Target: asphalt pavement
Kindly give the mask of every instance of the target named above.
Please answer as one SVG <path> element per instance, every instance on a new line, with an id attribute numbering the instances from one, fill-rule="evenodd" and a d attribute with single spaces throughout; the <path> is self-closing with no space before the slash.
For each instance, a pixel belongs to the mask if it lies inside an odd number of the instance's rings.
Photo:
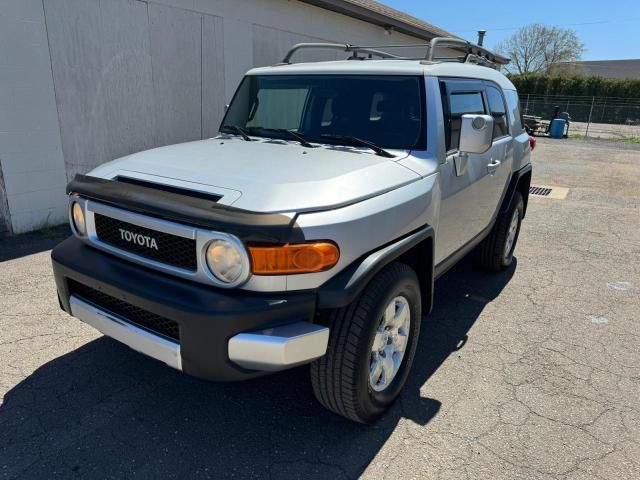
<path id="1" fill-rule="evenodd" d="M 355 425 L 322 409 L 313 397 L 306 367 L 245 383 L 217 384 L 192 379 L 104 337 L 58 309 L 48 250 L 67 233 L 63 229 L 0 240 L 0 478 L 197 478 L 412 479 L 638 479 L 640 474 L 640 146 L 616 142 L 540 139 L 534 155 L 534 184 L 569 188 L 566 199 L 531 198 L 512 268 L 498 275 L 475 271 L 470 261 L 464 261 L 437 282 L 434 312 L 424 320 L 416 360 L 405 391 L 387 415 L 375 426 Z"/>

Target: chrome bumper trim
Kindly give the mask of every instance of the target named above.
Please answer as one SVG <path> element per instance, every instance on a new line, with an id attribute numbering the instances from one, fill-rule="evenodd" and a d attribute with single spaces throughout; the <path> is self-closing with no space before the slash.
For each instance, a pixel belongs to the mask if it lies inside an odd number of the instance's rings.
<path id="1" fill-rule="evenodd" d="M 228 352 L 230 360 L 242 367 L 255 370 L 268 371 L 278 371 L 313 361 L 326 353 L 329 335 L 329 331 L 327 327 L 306 322 L 295 323 L 255 332 L 237 334 L 228 341 Z"/>
<path id="2" fill-rule="evenodd" d="M 70 299 L 71 314 L 75 317 L 106 335 L 126 345 L 135 350 L 160 361 L 178 370 L 182 370 L 180 345 L 135 326 L 82 300 L 72 295 Z"/>

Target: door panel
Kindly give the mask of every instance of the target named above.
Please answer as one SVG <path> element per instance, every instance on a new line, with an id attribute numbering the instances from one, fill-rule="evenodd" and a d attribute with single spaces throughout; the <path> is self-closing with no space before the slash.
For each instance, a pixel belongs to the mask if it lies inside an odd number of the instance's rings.
<path id="1" fill-rule="evenodd" d="M 442 203 L 436 243 L 436 263 L 440 263 L 475 237 L 484 228 L 483 223 L 486 216 L 484 212 L 488 206 L 483 206 L 482 180 L 487 174 L 487 165 L 490 161 L 490 151 L 483 154 L 467 154 L 466 159 L 462 158 L 458 150 L 460 127 L 460 116 L 465 113 L 487 113 L 483 82 L 469 80 L 446 80 L 441 83 L 445 125 L 445 133 L 448 151 L 446 161 L 441 167 Z M 485 196 L 484 203 L 488 202 L 488 196 Z"/>
<path id="2" fill-rule="evenodd" d="M 512 141 L 510 137 L 505 137 L 495 140 L 490 150 L 486 153 L 485 164 L 485 170 L 478 184 L 478 196 L 479 204 L 477 223 L 476 227 L 481 231 L 489 225 L 493 219 L 497 211 L 505 189 L 508 183 L 512 167 L 513 152 L 512 145 Z"/>
<path id="3" fill-rule="evenodd" d="M 494 119 L 494 139 L 491 149 L 487 152 L 489 156 L 489 161 L 487 165 L 487 172 L 480 184 L 480 198 L 483 216 L 481 223 L 485 227 L 489 225 L 498 210 L 501 199 L 509 181 L 513 165 L 513 140 L 511 135 L 509 119 L 503 94 L 499 88 L 490 82 L 486 82 L 485 92 L 487 105 L 490 113 Z"/>
<path id="4" fill-rule="evenodd" d="M 441 166 L 440 173 L 442 197 L 441 196 L 440 218 L 438 224 L 435 258 L 436 264 L 439 263 L 465 244 L 471 232 L 470 225 L 473 219 L 473 212 L 468 206 L 474 204 L 475 196 L 471 180 L 471 170 L 468 165 L 464 175 L 458 176 L 456 172 L 454 155 L 448 155 L 445 163 Z"/>

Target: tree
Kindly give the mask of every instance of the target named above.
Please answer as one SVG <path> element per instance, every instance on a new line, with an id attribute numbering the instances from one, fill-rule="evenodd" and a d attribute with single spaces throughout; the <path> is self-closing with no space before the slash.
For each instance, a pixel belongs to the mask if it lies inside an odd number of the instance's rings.
<path id="1" fill-rule="evenodd" d="M 585 49 L 584 45 L 573 30 L 552 26 L 547 26 L 539 24 L 532 24 L 521 28 L 513 35 L 496 46 L 497 52 L 510 58 L 512 62 L 504 68 L 509 73 L 523 74 L 528 73 L 549 73 L 562 62 L 574 62 L 580 59 Z"/>

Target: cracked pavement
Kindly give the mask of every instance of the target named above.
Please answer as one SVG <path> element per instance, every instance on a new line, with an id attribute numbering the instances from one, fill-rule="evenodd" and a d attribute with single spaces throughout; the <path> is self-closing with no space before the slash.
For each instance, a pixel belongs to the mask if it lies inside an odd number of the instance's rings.
<path id="1" fill-rule="evenodd" d="M 58 239 L 29 234 L 0 242 L 0 478 L 315 478 L 544 479 L 640 479 L 640 155 L 639 147 L 620 143 L 539 140 L 534 156 L 534 184 L 569 187 L 566 200 L 531 198 L 511 270 L 495 275 L 475 271 L 467 259 L 437 282 L 434 312 L 425 319 L 413 370 L 401 398 L 376 426 L 355 425 L 322 409 L 314 399 L 305 367 L 245 383 L 215 384 L 192 379 L 104 337 L 58 309 L 48 252 Z"/>

